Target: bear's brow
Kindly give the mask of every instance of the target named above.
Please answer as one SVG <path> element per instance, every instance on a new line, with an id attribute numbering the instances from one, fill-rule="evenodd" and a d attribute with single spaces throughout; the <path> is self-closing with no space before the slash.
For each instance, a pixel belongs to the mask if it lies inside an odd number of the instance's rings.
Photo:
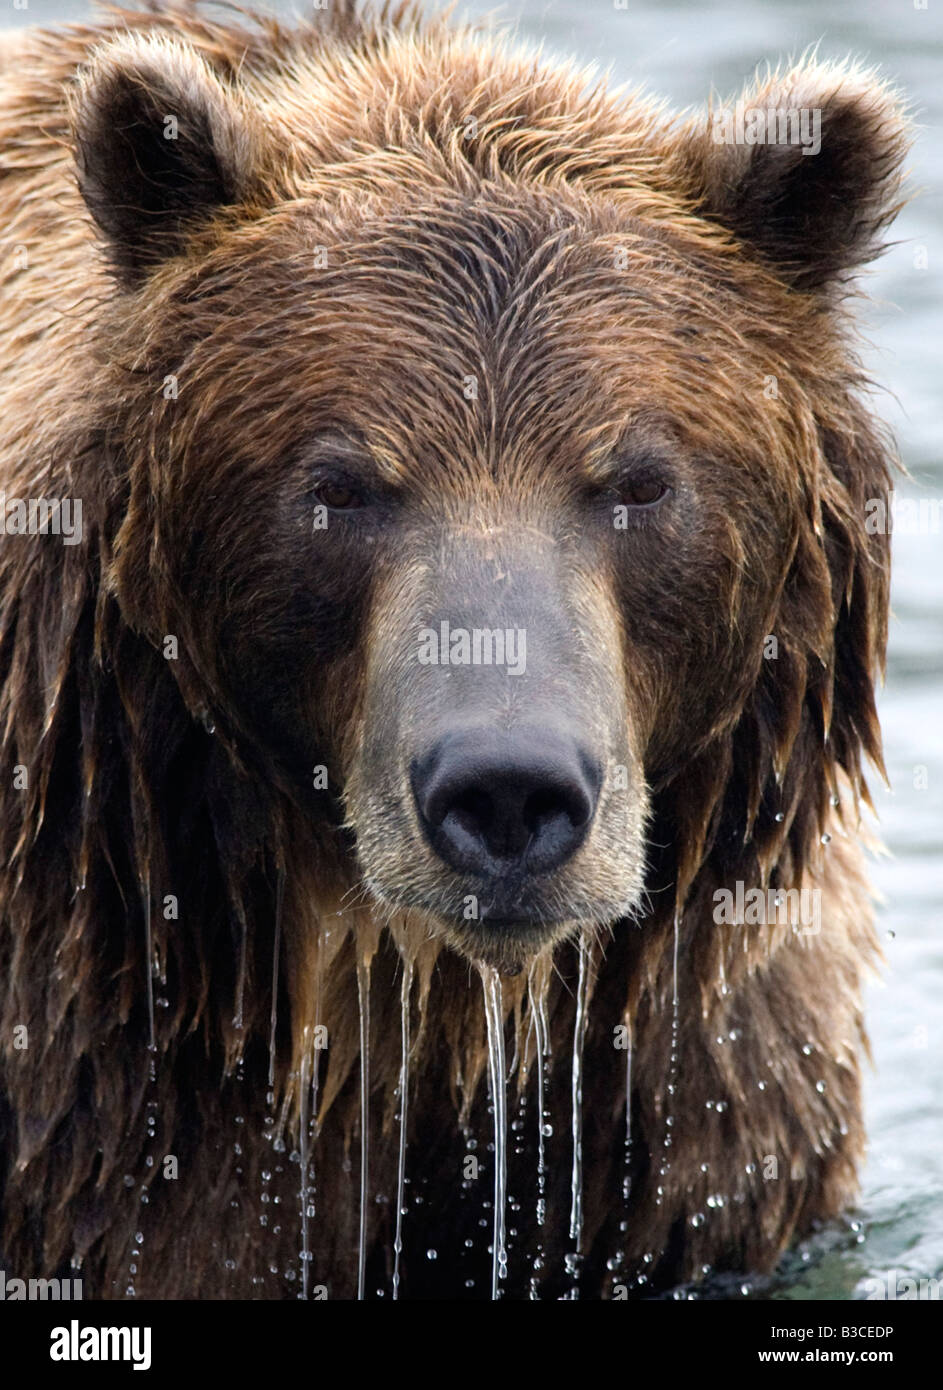
<path id="1" fill-rule="evenodd" d="M 647 470 L 656 471 L 670 467 L 677 451 L 666 438 L 642 428 L 623 435 L 612 443 L 600 446 L 591 453 L 586 464 L 586 474 L 592 482 L 602 484 L 618 481 L 631 472 L 641 473 Z"/>

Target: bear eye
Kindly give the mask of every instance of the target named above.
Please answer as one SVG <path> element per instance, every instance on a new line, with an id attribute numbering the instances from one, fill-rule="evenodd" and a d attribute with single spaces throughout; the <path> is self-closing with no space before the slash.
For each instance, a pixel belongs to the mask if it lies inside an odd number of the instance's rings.
<path id="1" fill-rule="evenodd" d="M 318 502 L 332 510 L 353 510 L 364 505 L 363 496 L 353 485 L 341 480 L 324 480 L 315 487 L 315 497 Z"/>
<path id="2" fill-rule="evenodd" d="M 667 484 L 657 479 L 641 479 L 627 484 L 620 488 L 620 499 L 624 505 L 635 507 L 651 507 L 664 499 L 668 494 L 670 490 Z"/>

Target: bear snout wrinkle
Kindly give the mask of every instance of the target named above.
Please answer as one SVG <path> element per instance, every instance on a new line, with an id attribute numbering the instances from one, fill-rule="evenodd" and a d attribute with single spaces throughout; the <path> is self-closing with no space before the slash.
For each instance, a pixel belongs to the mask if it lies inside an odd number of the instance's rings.
<path id="1" fill-rule="evenodd" d="M 411 766 L 411 779 L 418 816 L 432 848 L 450 867 L 495 883 L 516 876 L 550 872 L 572 857 L 584 839 L 597 808 L 601 779 L 598 764 L 573 736 L 527 727 L 512 734 L 476 730 L 448 733 Z"/>

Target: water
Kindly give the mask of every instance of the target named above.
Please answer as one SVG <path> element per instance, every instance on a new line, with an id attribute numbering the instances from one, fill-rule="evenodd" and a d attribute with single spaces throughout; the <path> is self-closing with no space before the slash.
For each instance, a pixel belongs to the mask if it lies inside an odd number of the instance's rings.
<path id="1" fill-rule="evenodd" d="M 269 1062 L 268 1084 L 269 1090 L 273 1090 L 275 1077 L 278 991 L 279 981 L 279 963 L 285 888 L 285 872 L 283 867 L 279 867 L 277 874 L 271 995 Z"/>
<path id="2" fill-rule="evenodd" d="M 544 955 L 532 966 L 528 983 L 528 993 L 531 1015 L 534 1023 L 537 1072 L 537 1200 L 536 1214 L 538 1226 L 544 1226 L 546 1218 L 546 1196 L 547 1174 L 546 1148 L 547 1130 L 547 1080 L 552 1058 L 549 1023 L 547 1013 L 547 996 L 549 984 L 549 960 Z"/>
<path id="3" fill-rule="evenodd" d="M 943 1109 L 943 1071 L 938 1062 L 943 1034 L 943 951 L 940 934 L 943 898 L 943 722 L 940 716 L 943 638 L 943 541 L 939 535 L 896 537 L 887 686 L 880 700 L 890 790 L 872 785 L 883 838 L 891 853 L 873 865 L 873 880 L 887 899 L 878 911 L 887 959 L 882 981 L 869 987 L 866 1006 L 875 1064 L 867 1079 L 866 1098 L 870 1145 L 855 1229 L 823 1237 L 790 1262 L 767 1297 L 794 1299 L 847 1299 L 867 1296 L 869 1279 L 943 1274 L 943 1155 L 939 1117 Z M 943 328 L 941 213 L 943 90 L 943 9 L 932 0 L 922 11 L 907 0 L 870 0 L 866 6 L 848 6 L 840 0 L 802 0 L 759 6 L 747 0 L 718 4 L 633 0 L 628 10 L 582 0 L 508 0 L 498 12 L 552 55 L 574 56 L 682 107 L 703 102 L 710 91 L 735 92 L 758 64 L 789 57 L 816 43 L 823 59 L 855 54 L 879 67 L 912 98 L 920 124 L 911 162 L 920 194 L 895 225 L 896 243 L 869 274 L 867 367 L 884 388 L 875 405 L 892 427 L 911 478 L 899 489 L 904 496 L 943 497 L 943 465 L 940 458 L 939 345 Z M 68 0 L 32 0 L 29 10 L 3 9 L 1 26 L 87 18 L 91 6 Z M 458 12 L 477 18 L 497 9 L 492 0 L 462 0 Z M 927 247 L 927 269 L 915 252 Z"/>
<path id="4" fill-rule="evenodd" d="M 299 1118 L 300 1183 L 300 1206 L 302 1245 L 301 1256 L 302 1298 L 307 1301 L 309 1294 L 309 1266 L 311 1259 L 308 1222 L 308 1176 L 309 1152 L 308 1107 L 312 1055 L 310 1030 L 305 1027 L 299 1084 L 300 1095 Z"/>
<path id="5" fill-rule="evenodd" d="M 360 1031 L 360 1118 L 361 1140 L 360 1165 L 360 1207 L 358 1253 L 358 1300 L 364 1300 L 367 1245 L 367 1212 L 369 1169 L 369 1043 L 370 1021 L 370 965 L 362 959 L 358 959 L 357 972 Z"/>
<path id="6" fill-rule="evenodd" d="M 669 1067 L 667 1082 L 667 1100 L 665 1126 L 662 1141 L 662 1155 L 659 1168 L 659 1176 L 662 1181 L 657 1190 L 656 1205 L 661 1206 L 664 1182 L 670 1172 L 674 1098 L 676 1091 L 680 1016 L 679 1003 L 678 977 L 680 923 L 680 913 L 675 913 L 673 927 L 672 962 L 672 1016 Z M 627 1162 L 629 1150 L 629 1139 L 627 1131 Z"/>
<path id="7" fill-rule="evenodd" d="M 500 1280 L 504 1277 L 507 1262 L 506 1235 L 507 1120 L 503 990 L 500 976 L 491 966 L 480 965 L 487 1030 L 489 1058 L 489 1080 L 494 1122 L 494 1159 L 495 1163 L 492 1280 L 492 1300 L 500 1297 Z"/>
<path id="8" fill-rule="evenodd" d="M 401 991 L 401 1064 L 399 1086 L 399 1103 L 400 1107 L 395 1236 L 394 1241 L 394 1266 L 392 1286 L 392 1298 L 398 1301 L 400 1282 L 400 1264 L 403 1247 L 402 1228 L 405 1200 L 405 1180 L 408 1108 L 409 1056 L 410 1046 L 410 1002 L 413 974 L 412 962 L 404 961 Z"/>
<path id="9" fill-rule="evenodd" d="M 144 897 L 146 972 L 147 1003 L 149 1034 L 149 1051 L 152 1057 L 156 1051 L 154 999 L 154 956 L 151 912 L 152 908 L 150 879 L 148 875 L 143 885 Z"/>
<path id="10" fill-rule="evenodd" d="M 571 1111 L 572 1145 L 570 1234 L 576 1256 L 581 1253 L 583 1216 L 582 1161 L 583 1091 L 583 1056 L 587 1025 L 590 981 L 590 948 L 584 936 L 579 941 L 579 970 L 573 1040 L 571 1079 Z"/>

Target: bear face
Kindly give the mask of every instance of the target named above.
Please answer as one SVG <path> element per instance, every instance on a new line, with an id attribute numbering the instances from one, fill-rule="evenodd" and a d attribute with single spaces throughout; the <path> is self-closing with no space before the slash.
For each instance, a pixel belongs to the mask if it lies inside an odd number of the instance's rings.
<path id="1" fill-rule="evenodd" d="M 805 74 L 806 98 L 827 110 L 820 165 L 786 145 L 743 154 L 688 131 L 656 177 L 644 158 L 628 161 L 594 197 L 560 175 L 510 184 L 513 145 L 497 171 L 453 141 L 423 161 L 399 153 L 358 170 L 272 154 L 290 133 L 270 128 L 185 45 L 133 37 L 110 46 L 89 69 L 73 101 L 81 186 L 121 285 L 108 323 L 113 359 L 126 367 L 113 435 L 130 504 L 114 541 L 116 590 L 128 619 L 151 635 L 181 634 L 179 677 L 186 699 L 304 783 L 321 766 L 332 793 L 308 807 L 347 831 L 336 869 L 341 890 L 363 884 L 383 909 L 414 908 L 461 953 L 514 968 L 548 943 L 584 925 L 637 915 L 643 902 L 652 794 L 741 724 L 749 703 L 793 702 L 769 721 L 778 758 L 756 771 L 751 796 L 771 798 L 788 746 L 839 628 L 840 585 L 875 564 L 846 523 L 852 495 L 879 487 L 884 462 L 872 460 L 843 476 L 834 440 L 857 430 L 833 287 L 845 263 L 868 254 L 876 225 L 888 215 L 901 127 L 871 89 Z M 827 219 L 819 205 L 825 178 L 840 179 L 859 211 L 851 230 L 843 209 Z M 763 672 L 767 636 L 783 646 L 778 682 Z M 851 661 L 871 662 L 877 631 Z M 171 396 L 154 402 L 154 381 L 173 382 Z M 798 102 L 792 77 L 772 96 Z M 730 231 L 755 239 L 745 258 Z"/>

